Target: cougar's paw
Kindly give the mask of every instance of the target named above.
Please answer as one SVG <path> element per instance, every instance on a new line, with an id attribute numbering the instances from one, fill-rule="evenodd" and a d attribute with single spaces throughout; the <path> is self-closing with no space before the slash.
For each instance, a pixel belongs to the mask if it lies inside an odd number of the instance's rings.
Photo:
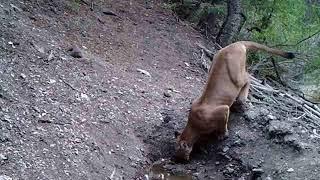
<path id="1" fill-rule="evenodd" d="M 189 161 L 191 152 L 192 150 L 192 145 L 190 145 L 185 141 L 180 141 L 176 144 L 175 149 L 175 155 L 174 160 L 175 158 L 176 162 L 185 162 Z"/>
<path id="2" fill-rule="evenodd" d="M 218 136 L 218 140 L 221 141 L 227 139 L 229 137 L 229 133 L 227 129 L 225 132 L 226 133 L 221 134 Z"/>

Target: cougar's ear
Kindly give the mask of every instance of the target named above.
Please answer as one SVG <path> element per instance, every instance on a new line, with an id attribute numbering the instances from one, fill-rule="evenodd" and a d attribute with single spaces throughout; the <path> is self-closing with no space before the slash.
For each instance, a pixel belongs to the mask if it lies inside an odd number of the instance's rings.
<path id="1" fill-rule="evenodd" d="M 181 133 L 177 131 L 176 131 L 174 133 L 176 139 Z"/>

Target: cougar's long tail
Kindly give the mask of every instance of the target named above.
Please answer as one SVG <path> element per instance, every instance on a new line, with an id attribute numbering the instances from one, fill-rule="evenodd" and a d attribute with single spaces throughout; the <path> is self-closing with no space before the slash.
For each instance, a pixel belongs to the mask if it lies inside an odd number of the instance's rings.
<path id="1" fill-rule="evenodd" d="M 244 45 L 247 49 L 252 50 L 261 50 L 271 54 L 278 55 L 285 58 L 290 59 L 296 58 L 295 57 L 294 53 L 290 52 L 286 52 L 281 50 L 270 48 L 264 45 L 250 41 L 240 41 L 240 43 Z"/>

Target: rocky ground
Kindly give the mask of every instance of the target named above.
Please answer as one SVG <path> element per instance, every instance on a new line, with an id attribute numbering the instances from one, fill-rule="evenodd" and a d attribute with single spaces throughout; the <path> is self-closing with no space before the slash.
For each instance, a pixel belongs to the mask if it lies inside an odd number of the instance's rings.
<path id="1" fill-rule="evenodd" d="M 230 137 L 222 142 L 213 141 L 196 149 L 190 162 L 186 164 L 177 164 L 169 160 L 173 153 L 174 131 L 182 129 L 185 124 L 190 102 L 199 95 L 206 80 L 206 72 L 199 67 L 200 54 L 196 43 L 208 45 L 202 35 L 185 22 L 179 21 L 171 11 L 164 9 L 162 2 L 138 0 L 114 1 L 80 1 L 48 0 L 44 1 L 30 0 L 21 1 L 13 0 L 0 0 L 0 129 L 0 179 L 158 179 L 162 177 L 170 179 L 319 179 L 320 159 L 320 135 L 319 122 L 303 121 L 299 118 L 279 112 L 279 108 L 256 103 L 245 113 L 233 113 L 230 122 Z"/>

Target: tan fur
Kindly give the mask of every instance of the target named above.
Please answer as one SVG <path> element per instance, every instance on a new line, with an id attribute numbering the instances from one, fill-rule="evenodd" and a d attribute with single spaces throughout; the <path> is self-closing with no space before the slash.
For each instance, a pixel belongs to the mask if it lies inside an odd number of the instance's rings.
<path id="1" fill-rule="evenodd" d="M 189 114 L 187 125 L 181 134 L 177 138 L 176 153 L 175 155 L 178 160 L 188 160 L 194 144 L 202 135 L 207 135 L 214 132 L 223 136 L 228 133 L 227 124 L 229 116 L 229 109 L 236 99 L 244 103 L 247 99 L 250 85 L 248 72 L 246 70 L 246 55 L 248 49 L 255 50 L 262 50 L 272 54 L 278 55 L 287 58 L 291 58 L 295 57 L 292 53 L 288 53 L 280 50 L 270 48 L 260 44 L 248 41 L 238 41 L 240 42 L 233 43 L 222 49 L 213 57 L 213 62 L 211 66 L 207 83 L 201 96 L 192 103 L 191 110 Z"/>

